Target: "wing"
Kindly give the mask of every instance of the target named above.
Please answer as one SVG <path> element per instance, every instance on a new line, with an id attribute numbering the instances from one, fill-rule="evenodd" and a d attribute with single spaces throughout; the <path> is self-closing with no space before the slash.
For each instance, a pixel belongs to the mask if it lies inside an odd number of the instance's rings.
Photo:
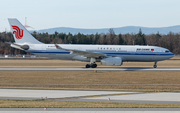
<path id="1" fill-rule="evenodd" d="M 55 43 L 56 48 L 62 50 L 70 51 L 71 53 L 69 54 L 73 54 L 80 55 L 85 57 L 98 58 L 103 56 L 107 56 L 104 54 L 92 52 L 83 51 L 79 50 L 67 49 L 61 47 L 56 44 Z"/>

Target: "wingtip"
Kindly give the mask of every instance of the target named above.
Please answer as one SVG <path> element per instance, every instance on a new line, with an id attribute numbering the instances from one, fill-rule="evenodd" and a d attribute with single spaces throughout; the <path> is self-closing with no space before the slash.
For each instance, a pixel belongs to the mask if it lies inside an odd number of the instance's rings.
<path id="1" fill-rule="evenodd" d="M 62 47 L 58 46 L 58 44 L 55 44 L 55 46 L 57 49 Z"/>

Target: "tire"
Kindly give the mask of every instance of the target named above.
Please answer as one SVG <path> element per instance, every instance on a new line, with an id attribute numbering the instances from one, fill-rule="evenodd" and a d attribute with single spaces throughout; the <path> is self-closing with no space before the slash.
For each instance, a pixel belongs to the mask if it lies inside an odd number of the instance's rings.
<path id="1" fill-rule="evenodd" d="M 92 68 L 96 68 L 97 66 L 97 64 L 93 64 L 92 67 Z"/>
<path id="2" fill-rule="evenodd" d="M 157 65 L 154 65 L 154 68 L 157 68 Z"/>
<path id="3" fill-rule="evenodd" d="M 97 67 L 97 64 L 94 64 L 95 68 Z"/>
<path id="4" fill-rule="evenodd" d="M 88 64 L 87 63 L 86 68 L 90 68 L 90 65 Z"/>

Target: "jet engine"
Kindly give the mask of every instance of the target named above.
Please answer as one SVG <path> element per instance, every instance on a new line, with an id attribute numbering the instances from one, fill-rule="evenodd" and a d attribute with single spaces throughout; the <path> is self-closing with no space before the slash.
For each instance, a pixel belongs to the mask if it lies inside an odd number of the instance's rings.
<path id="1" fill-rule="evenodd" d="M 104 65 L 117 66 L 121 66 L 123 62 L 122 63 L 122 58 L 120 57 L 107 57 L 109 58 L 105 58 L 101 60 L 101 64 Z"/>

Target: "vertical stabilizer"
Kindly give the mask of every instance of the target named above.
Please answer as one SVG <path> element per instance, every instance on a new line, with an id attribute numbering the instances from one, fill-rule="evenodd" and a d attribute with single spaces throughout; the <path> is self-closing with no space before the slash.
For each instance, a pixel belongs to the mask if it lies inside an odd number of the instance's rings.
<path id="1" fill-rule="evenodd" d="M 10 25 L 11 31 L 11 32 L 13 35 L 15 42 L 16 43 L 23 44 L 21 43 L 34 44 L 43 44 L 40 42 L 32 36 L 26 28 L 16 19 L 8 19 Z"/>

